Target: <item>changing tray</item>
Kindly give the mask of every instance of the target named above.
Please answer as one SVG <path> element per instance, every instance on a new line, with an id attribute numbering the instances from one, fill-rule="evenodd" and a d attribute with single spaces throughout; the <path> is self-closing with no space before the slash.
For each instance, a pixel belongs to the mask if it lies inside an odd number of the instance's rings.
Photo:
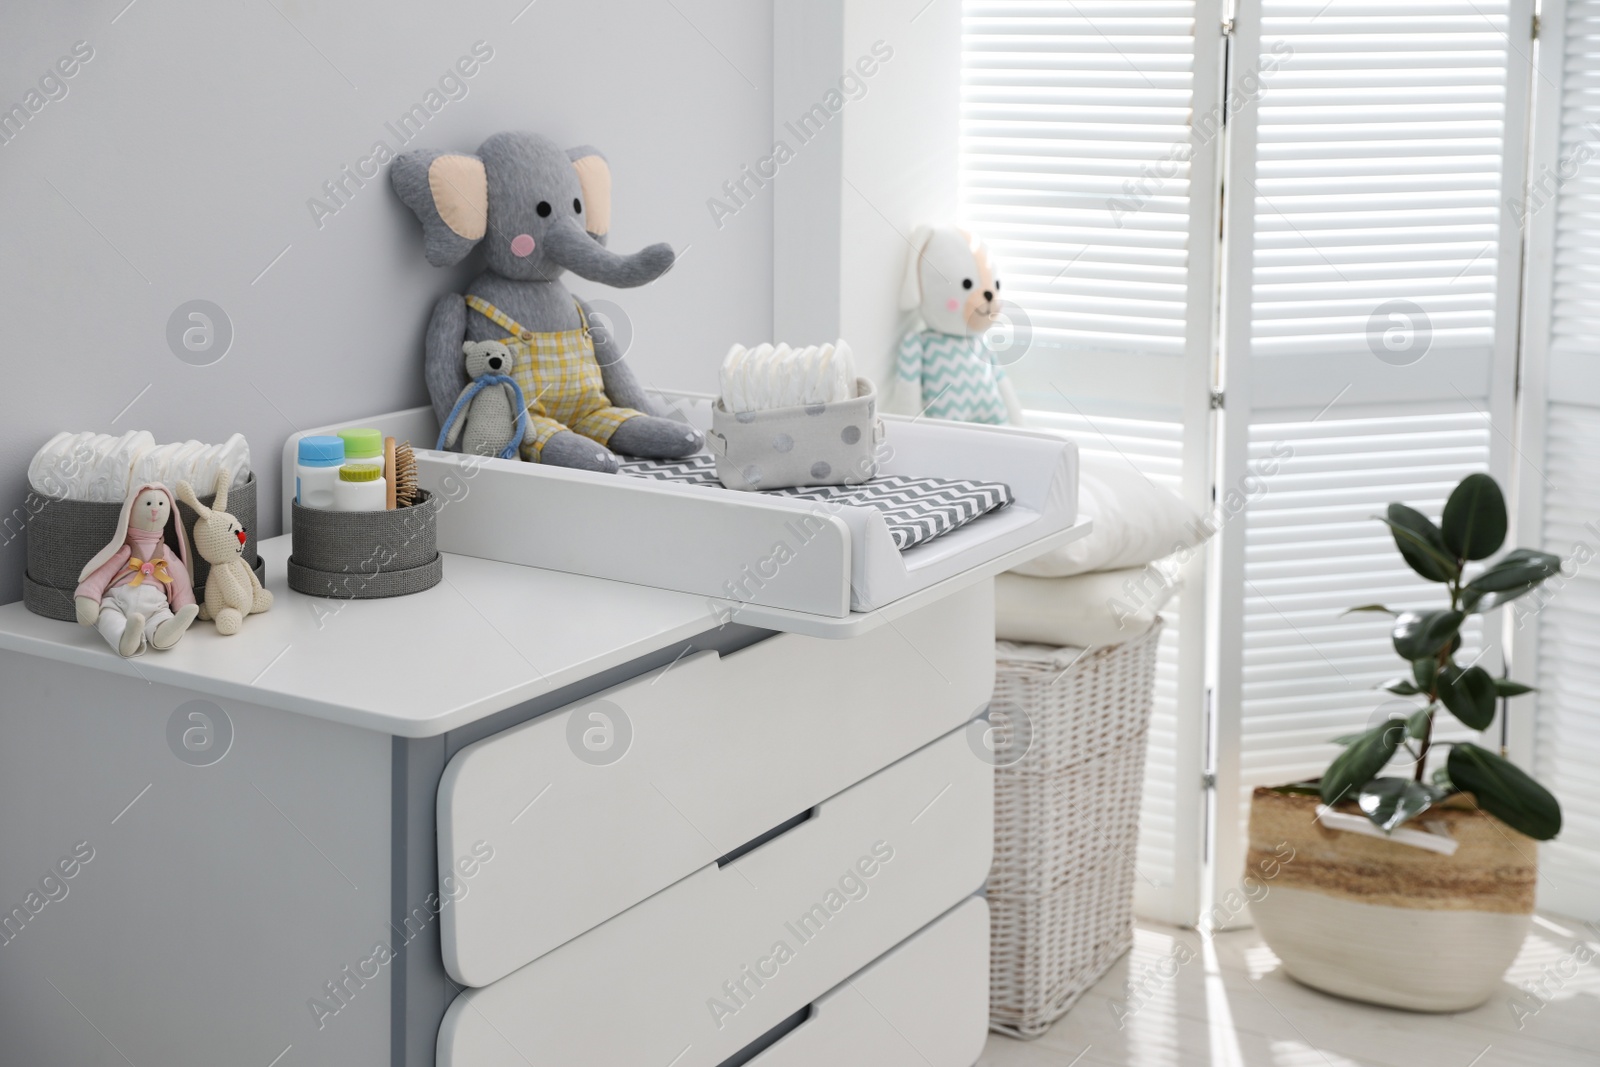
<path id="1" fill-rule="evenodd" d="M 746 492 L 416 449 L 420 484 L 440 498 L 437 538 L 442 551 L 704 595 L 710 627 L 729 622 L 816 636 L 848 638 L 973 582 L 982 580 L 1088 533 L 1089 522 L 1077 518 L 1077 447 L 1065 437 L 1031 431 L 885 416 L 887 439 L 881 449 L 881 474 L 1006 484 L 1014 502 L 928 542 L 900 551 L 880 511 L 873 507 Z M 430 407 L 363 417 L 305 433 L 327 433 L 345 426 L 368 425 L 415 445 L 435 439 L 438 427 Z M 690 424 L 710 428 L 710 397 L 677 395 L 667 400 Z M 285 442 L 285 509 L 293 490 L 293 458 L 299 434 Z"/>

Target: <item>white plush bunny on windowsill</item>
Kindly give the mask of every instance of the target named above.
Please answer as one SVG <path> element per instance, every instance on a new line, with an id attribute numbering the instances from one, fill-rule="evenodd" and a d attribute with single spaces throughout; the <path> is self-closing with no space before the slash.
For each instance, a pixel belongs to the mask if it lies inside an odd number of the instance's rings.
<path id="1" fill-rule="evenodd" d="M 899 346 L 896 378 L 888 408 L 893 413 L 995 425 L 1022 424 L 1022 410 L 1014 389 L 987 344 L 985 336 L 1001 313 L 1000 280 L 984 244 L 973 234 L 953 226 L 919 227 L 914 234 L 901 297 L 902 310 L 919 312 L 923 327 L 906 333 Z"/>

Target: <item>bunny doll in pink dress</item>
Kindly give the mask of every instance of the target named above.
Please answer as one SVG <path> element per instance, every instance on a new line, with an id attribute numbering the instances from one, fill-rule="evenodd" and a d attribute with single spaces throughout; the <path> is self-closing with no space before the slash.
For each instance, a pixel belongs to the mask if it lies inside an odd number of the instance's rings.
<path id="1" fill-rule="evenodd" d="M 170 492 L 161 484 L 146 484 L 138 487 L 126 498 L 113 539 L 84 566 L 74 597 L 78 623 L 94 627 L 122 657 L 132 657 L 148 646 L 162 651 L 175 645 L 199 613 L 188 568 L 188 555 L 184 528 Z"/>

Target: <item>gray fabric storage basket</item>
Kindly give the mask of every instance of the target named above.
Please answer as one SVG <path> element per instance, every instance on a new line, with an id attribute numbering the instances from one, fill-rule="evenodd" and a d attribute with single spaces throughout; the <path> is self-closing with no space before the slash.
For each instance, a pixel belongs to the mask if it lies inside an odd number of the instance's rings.
<path id="1" fill-rule="evenodd" d="M 713 427 L 707 439 L 716 462 L 717 474 L 725 487 L 740 490 L 762 490 L 804 486 L 860 484 L 878 475 L 876 447 L 884 438 L 884 426 L 877 417 L 875 388 L 869 379 L 857 378 L 857 397 L 846 401 L 749 412 L 731 413 L 719 398 L 712 406 Z"/>
<path id="2" fill-rule="evenodd" d="M 83 566 L 113 538 L 123 504 L 46 498 L 30 491 L 27 496 L 27 562 L 24 580 L 24 604 L 33 613 L 66 621 L 76 620 L 73 596 Z M 245 557 L 265 586 L 265 563 L 258 557 L 256 541 L 257 481 L 252 473 L 246 483 L 229 491 L 229 509 L 246 529 Z M 197 601 L 203 598 L 205 581 L 211 567 L 193 550 L 194 511 L 180 501 L 177 506 L 189 540 L 191 577 Z M 214 500 L 214 492 L 198 498 L 208 507 Z"/>
<path id="3" fill-rule="evenodd" d="M 424 490 L 411 507 L 388 510 L 348 512 L 303 507 L 293 503 L 292 553 L 286 565 L 290 588 L 305 594 L 340 599 L 377 599 L 420 592 L 442 581 L 442 559 L 436 550 L 437 499 Z"/>

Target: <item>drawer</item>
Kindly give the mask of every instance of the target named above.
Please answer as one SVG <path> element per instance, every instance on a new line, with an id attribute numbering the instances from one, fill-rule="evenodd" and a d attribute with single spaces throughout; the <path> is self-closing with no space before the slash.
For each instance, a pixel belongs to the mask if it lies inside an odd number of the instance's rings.
<path id="1" fill-rule="evenodd" d="M 959 729 L 821 804 L 811 818 L 731 862 L 712 863 L 488 987 L 466 990 L 450 1005 L 438 1034 L 439 1067 L 544 1067 L 550 1065 L 716 1067 L 977 890 L 992 860 L 992 769 L 970 746 L 966 731 Z"/>
<path id="2" fill-rule="evenodd" d="M 749 1067 L 817 1067 L 821 1065 L 861 1064 L 876 1067 L 972 1067 L 982 1054 L 988 1030 L 989 912 L 983 899 L 974 897 L 964 902 L 813 1003 L 806 1019 L 748 1062 Z"/>
<path id="3" fill-rule="evenodd" d="M 446 766 L 437 797 L 440 868 L 472 871 L 440 889 L 442 899 L 457 898 L 440 912 L 443 960 L 451 976 L 466 986 L 485 986 L 747 843 L 971 719 L 985 706 L 994 685 L 992 584 L 985 582 L 854 639 L 838 641 L 783 634 L 728 655 L 692 651 L 671 665 L 464 748 Z"/>

